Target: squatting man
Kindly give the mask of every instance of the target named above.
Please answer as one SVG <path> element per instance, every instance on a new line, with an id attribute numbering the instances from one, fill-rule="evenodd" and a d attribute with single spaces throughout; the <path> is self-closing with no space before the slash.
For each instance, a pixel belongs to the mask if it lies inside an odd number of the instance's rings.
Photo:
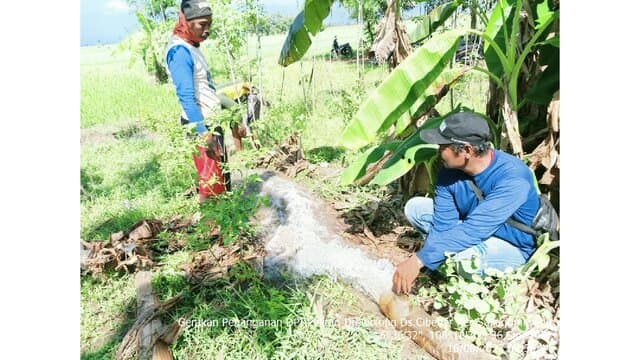
<path id="1" fill-rule="evenodd" d="M 479 263 L 479 274 L 490 268 L 503 271 L 508 267 L 517 268 L 525 263 L 535 250 L 535 240 L 533 236 L 514 227 L 506 222 L 509 218 L 524 224 L 531 224 L 539 205 L 538 197 L 530 170 L 521 160 L 510 154 L 492 148 L 490 128 L 484 118 L 472 112 L 460 112 L 446 117 L 438 128 L 421 130 L 419 138 L 426 143 L 439 145 L 439 153 L 445 167 L 439 172 L 435 186 L 435 198 L 415 197 L 407 202 L 404 210 L 408 221 L 426 238 L 423 247 L 416 253 L 398 265 L 393 276 L 393 292 L 408 295 L 423 265 L 434 271 L 445 261 L 445 253 L 454 253 L 454 261 L 460 261 L 475 256 Z M 474 182 L 484 196 L 484 200 L 480 201 L 471 186 L 470 181 Z"/>

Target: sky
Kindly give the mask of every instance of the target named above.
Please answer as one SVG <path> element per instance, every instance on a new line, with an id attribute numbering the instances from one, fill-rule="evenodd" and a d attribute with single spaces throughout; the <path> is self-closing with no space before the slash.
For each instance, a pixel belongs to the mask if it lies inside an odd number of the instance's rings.
<path id="1" fill-rule="evenodd" d="M 99 44 L 116 43 L 139 28 L 134 12 L 129 8 L 124 0 L 80 0 L 80 46 Z M 261 0 L 260 4 L 264 6 L 266 14 L 277 13 L 289 16 L 295 16 L 305 0 Z M 324 21 L 325 25 L 345 24 L 354 21 L 350 19 L 349 13 L 336 2 L 329 17 Z"/>

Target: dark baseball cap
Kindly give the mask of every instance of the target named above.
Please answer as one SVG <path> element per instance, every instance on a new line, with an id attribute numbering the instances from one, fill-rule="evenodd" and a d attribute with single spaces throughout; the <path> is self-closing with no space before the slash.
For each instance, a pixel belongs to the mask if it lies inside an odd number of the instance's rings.
<path id="1" fill-rule="evenodd" d="M 183 0 L 181 3 L 181 11 L 185 16 L 186 20 L 191 20 L 195 18 L 212 15 L 212 12 L 207 0 Z"/>
<path id="2" fill-rule="evenodd" d="M 466 143 L 477 144 L 491 140 L 491 133 L 488 125 L 485 119 L 477 114 L 472 112 L 461 112 L 447 116 L 437 129 L 425 129 L 420 131 L 420 137 L 424 142 L 432 144 L 449 144 L 453 143 L 466 144 Z"/>

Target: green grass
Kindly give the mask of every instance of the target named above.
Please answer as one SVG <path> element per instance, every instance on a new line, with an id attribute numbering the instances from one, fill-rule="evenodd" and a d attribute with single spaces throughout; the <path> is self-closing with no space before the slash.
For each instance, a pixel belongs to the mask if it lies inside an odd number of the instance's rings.
<path id="1" fill-rule="evenodd" d="M 288 277 L 275 282 L 261 280 L 248 268 L 238 264 L 232 270 L 229 278 L 217 282 L 194 294 L 186 293 L 185 300 L 172 314 L 174 321 L 185 312 L 190 312 L 191 325 L 199 321 L 202 326 L 190 325 L 185 328 L 179 340 L 172 348 L 175 358 L 196 359 L 208 359 L 218 356 L 229 359 L 334 358 L 348 358 L 365 359 L 385 357 L 398 358 L 400 353 L 399 344 L 383 339 L 372 329 L 360 324 L 342 326 L 335 324 L 335 309 L 356 305 L 351 291 L 345 286 L 324 277 L 317 277 L 305 282 Z M 168 298 L 187 288 L 183 280 L 172 271 L 154 278 L 154 289 Z M 229 325 L 232 321 L 244 320 L 265 320 L 261 323 Z M 311 305 L 316 301 L 321 301 L 323 305 L 321 313 Z"/>
<path id="2" fill-rule="evenodd" d="M 84 196 L 81 202 L 81 237 L 87 240 L 107 240 L 110 233 L 125 230 L 142 218 L 159 218 L 165 220 L 175 215 L 193 213 L 196 208 L 196 199 L 182 197 L 183 192 L 195 184 L 195 172 L 192 168 L 193 164 L 186 162 L 175 162 L 166 156 L 166 145 L 163 141 L 147 139 L 128 139 L 92 145 L 83 146 L 81 157 L 81 184 L 90 195 Z"/>
<path id="3" fill-rule="evenodd" d="M 133 275 L 121 275 L 109 273 L 102 279 L 96 279 L 87 276 L 81 278 L 80 286 L 81 296 L 81 347 L 82 359 L 108 359 L 113 358 L 122 338 L 135 319 L 136 303 Z"/>
<path id="4" fill-rule="evenodd" d="M 179 105 L 175 97 L 173 86 L 169 84 L 157 85 L 143 71 L 140 63 L 135 64 L 132 68 L 128 68 L 128 54 L 112 55 L 114 46 L 104 46 L 102 47 L 81 47 L 81 116 L 80 125 L 82 129 L 97 125 L 137 121 L 147 117 L 154 117 L 168 121 L 176 121 L 179 117 Z"/>

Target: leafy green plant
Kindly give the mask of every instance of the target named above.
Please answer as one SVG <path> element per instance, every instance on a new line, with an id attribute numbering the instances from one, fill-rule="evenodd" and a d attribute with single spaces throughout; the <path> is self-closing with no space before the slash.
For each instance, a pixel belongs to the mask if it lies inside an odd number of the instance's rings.
<path id="1" fill-rule="evenodd" d="M 483 277 L 478 274 L 478 259 L 474 257 L 468 260 L 456 261 L 449 254 L 444 264 L 437 269 L 443 280 L 435 283 L 428 287 L 420 288 L 418 298 L 429 301 L 431 307 L 449 319 L 449 327 L 477 345 L 486 347 L 490 351 L 499 356 L 511 352 L 516 355 L 517 349 L 506 349 L 498 342 L 490 340 L 502 339 L 507 331 L 514 329 L 524 333 L 530 326 L 538 325 L 543 321 L 551 321 L 552 315 L 547 309 L 540 309 L 533 313 L 526 312 L 525 307 L 527 299 L 524 282 L 528 277 L 529 273 L 508 268 L 503 272 L 492 269 L 485 269 Z"/>
<path id="2" fill-rule="evenodd" d="M 547 1 L 525 0 L 499 0 L 489 18 L 485 31 L 467 30 L 472 33 L 481 36 L 485 42 L 484 48 L 487 70 L 476 67 L 476 70 L 486 73 L 496 86 L 498 101 L 502 108 L 503 129 L 507 135 L 502 141 L 502 149 L 512 148 L 514 154 L 523 158 L 523 149 L 519 127 L 518 112 L 527 101 L 541 102 L 542 99 L 549 101 L 559 86 L 559 67 L 554 65 L 559 64 L 559 32 L 552 31 L 559 20 L 559 10 L 550 9 Z M 544 72 L 538 68 L 544 64 L 537 61 L 528 61 L 532 64 L 525 63 L 535 54 L 549 64 Z M 529 29 L 529 22 L 534 23 L 533 29 Z M 524 82 L 527 92 L 521 90 Z M 524 10 L 526 17 L 520 15 Z M 523 26 L 521 31 L 521 22 L 525 22 Z M 538 73 L 544 75 L 531 76 Z"/>
<path id="3" fill-rule="evenodd" d="M 441 5 L 435 8 L 424 17 L 409 36 L 412 43 L 416 43 L 421 41 L 433 34 L 436 29 L 443 25 L 446 20 L 451 16 L 462 3 L 462 0 L 455 0 Z"/>
<path id="4" fill-rule="evenodd" d="M 212 24 L 210 37 L 207 41 L 215 51 L 224 56 L 224 60 L 226 75 L 234 81 L 238 79 L 237 75 L 240 63 L 238 62 L 242 50 L 246 44 L 247 38 L 247 32 L 255 27 L 256 20 L 260 15 L 253 4 L 255 1 L 237 0 L 217 0 L 215 1 L 208 1 L 212 11 Z M 210 67 L 214 62 L 209 62 Z"/>
<path id="5" fill-rule="evenodd" d="M 214 227 L 219 226 L 219 232 L 222 237 L 225 246 L 235 241 L 242 235 L 248 236 L 252 235 L 255 229 L 249 221 L 259 207 L 269 205 L 269 199 L 265 196 L 260 196 L 253 192 L 246 191 L 248 184 L 261 181 L 258 175 L 254 175 L 250 176 L 241 184 L 231 190 L 207 199 L 201 206 L 202 217 L 199 223 L 201 230 L 207 231 Z M 197 247 L 198 243 L 192 241 L 191 245 Z"/>
<path id="6" fill-rule="evenodd" d="M 311 44 L 310 34 L 314 36 L 321 30 L 322 22 L 329 14 L 333 0 L 306 0 L 304 9 L 297 15 L 290 27 L 285 41 L 282 48 L 278 63 L 285 67 L 296 61 L 300 60 L 309 48 Z"/>
<path id="7" fill-rule="evenodd" d="M 174 24 L 174 21 L 167 21 L 155 22 L 144 16 L 143 13 L 138 11 L 136 15 L 142 30 L 130 36 L 121 42 L 116 49 L 115 53 L 120 53 L 126 51 L 131 51 L 131 55 L 129 67 L 132 67 L 138 59 L 143 63 L 147 73 L 154 76 L 155 80 L 159 83 L 166 83 L 168 80 L 168 74 L 164 65 L 164 53 L 166 46 L 169 33 Z"/>
<path id="8" fill-rule="evenodd" d="M 260 120 L 251 124 L 251 128 L 263 146 L 268 148 L 281 145 L 284 140 L 293 133 L 302 133 L 306 126 L 307 121 L 309 118 L 306 107 L 302 101 L 297 101 L 287 102 L 283 101 L 275 104 L 269 109 L 269 121 L 264 121 Z"/>

